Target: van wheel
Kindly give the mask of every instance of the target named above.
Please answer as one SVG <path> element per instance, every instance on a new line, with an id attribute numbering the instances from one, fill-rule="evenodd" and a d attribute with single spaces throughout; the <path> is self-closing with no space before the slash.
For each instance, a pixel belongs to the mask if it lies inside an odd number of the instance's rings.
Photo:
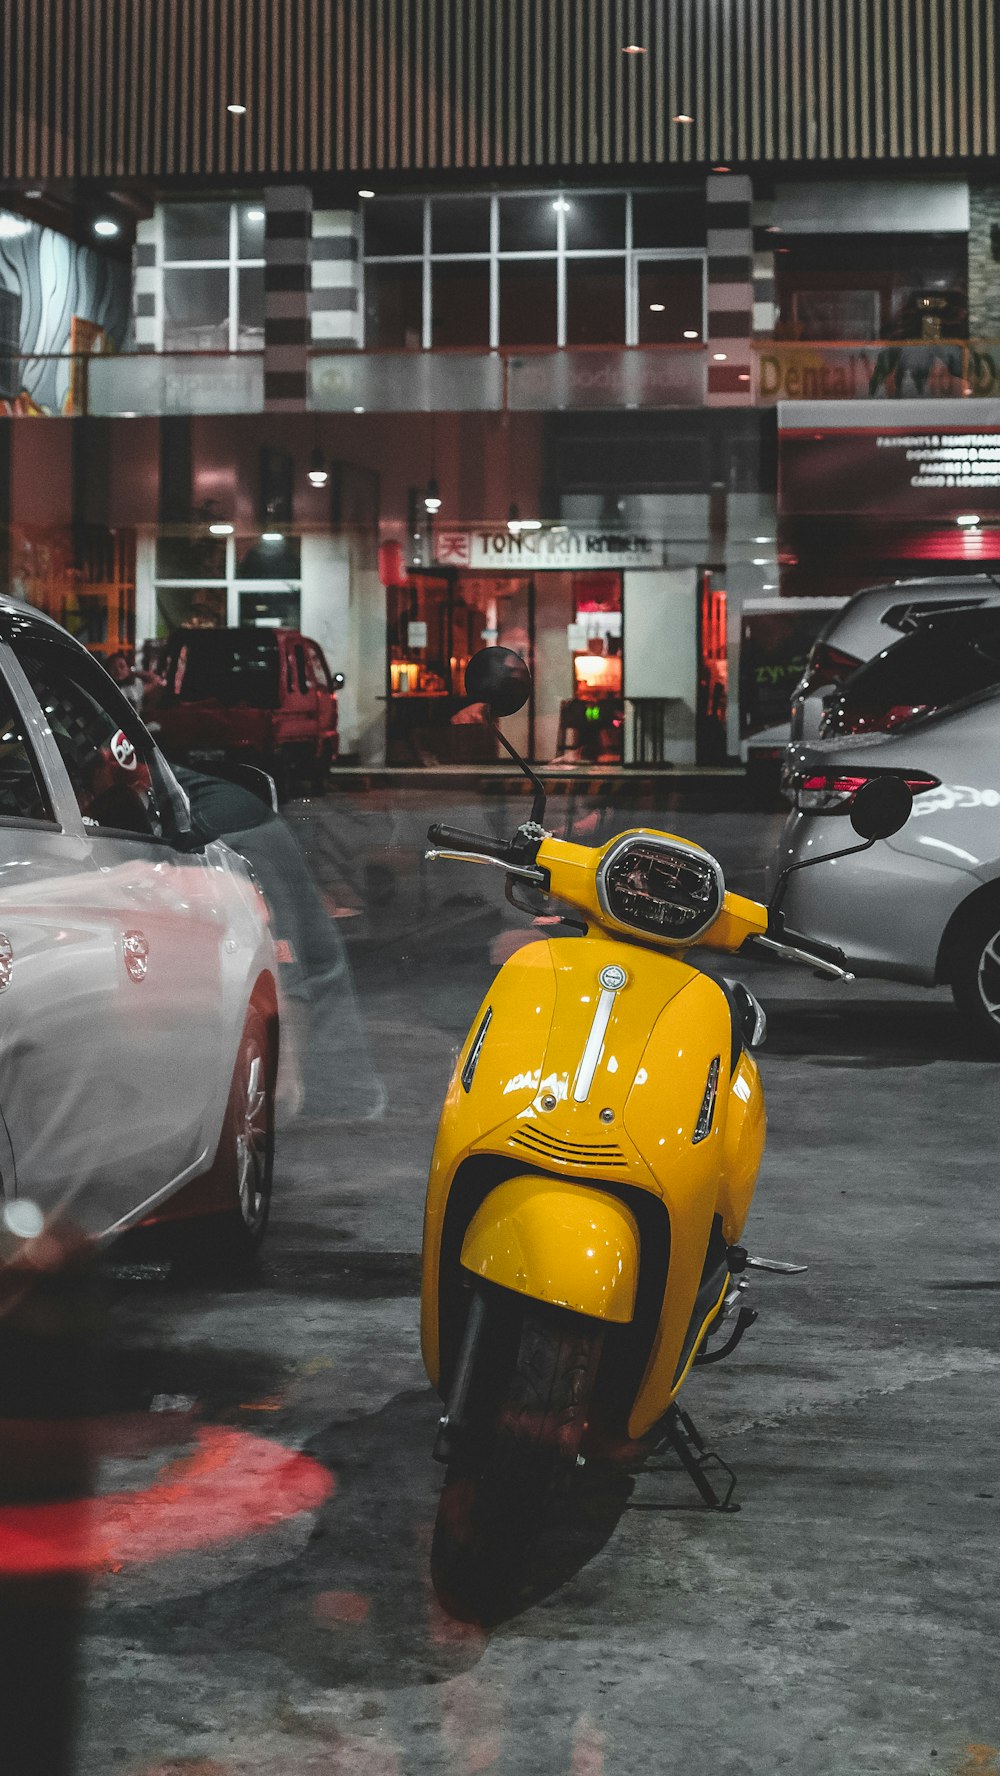
<path id="1" fill-rule="evenodd" d="M 207 1240 L 209 1258 L 223 1269 L 236 1272 L 246 1269 L 257 1256 L 268 1225 L 272 1194 L 274 1159 L 274 1046 L 268 1023 L 255 1006 L 248 1011 L 235 1066 L 216 1163 L 219 1179 L 231 1201 L 231 1209 L 216 1218 Z"/>
<path id="2" fill-rule="evenodd" d="M 506 1385 L 495 1394 L 489 1422 L 470 1433 L 470 1444 L 449 1463 L 438 1507 L 431 1553 L 432 1582 L 443 1606 L 458 1619 L 486 1621 L 506 1612 L 519 1589 L 530 1588 L 531 1556 L 575 1476 L 603 1341 L 603 1325 L 563 1310 L 527 1303 L 523 1309 L 517 1353 Z"/>
<path id="3" fill-rule="evenodd" d="M 1000 902 L 995 902 L 972 917 L 956 942 L 952 958 L 951 985 L 955 1003 L 980 1047 L 991 1053 L 1000 1053 Z"/>

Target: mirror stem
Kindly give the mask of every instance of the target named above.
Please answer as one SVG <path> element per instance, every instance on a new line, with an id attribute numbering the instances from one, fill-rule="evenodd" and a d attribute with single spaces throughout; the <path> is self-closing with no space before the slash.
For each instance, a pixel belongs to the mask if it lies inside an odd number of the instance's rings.
<path id="1" fill-rule="evenodd" d="M 536 825 L 541 825 L 544 817 L 547 798 L 543 784 L 529 764 L 523 759 L 501 731 L 495 718 L 490 717 L 494 734 L 510 757 L 515 761 L 534 787 L 535 793 L 533 800 L 531 819 Z"/>
<path id="2" fill-rule="evenodd" d="M 781 903 L 791 874 L 798 870 L 866 851 L 877 842 L 877 838 L 871 838 L 858 845 L 851 846 L 816 858 L 808 858 L 785 866 L 779 874 L 774 893 L 768 907 L 769 925 L 777 919 Z"/>

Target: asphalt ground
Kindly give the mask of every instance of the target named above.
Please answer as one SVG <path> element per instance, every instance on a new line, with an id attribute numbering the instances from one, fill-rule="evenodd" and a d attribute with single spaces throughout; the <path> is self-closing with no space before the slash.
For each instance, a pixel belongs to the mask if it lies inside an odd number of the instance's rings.
<path id="1" fill-rule="evenodd" d="M 419 792 L 295 805 L 289 816 L 345 933 L 374 1064 L 387 1089 L 380 1119 L 294 1122 L 281 1134 L 273 1221 L 260 1274 L 243 1287 L 187 1280 L 156 1259 L 120 1255 L 104 1269 L 107 1315 L 99 1375 L 105 1420 L 148 1432 L 104 1435 L 100 1493 L 165 1492 L 180 1509 L 206 1435 L 231 1430 L 309 1454 L 333 1487 L 324 1503 L 296 1512 L 260 1466 L 248 1534 L 213 1541 L 211 1510 L 225 1527 L 230 1474 L 223 1460 L 212 1505 L 189 1503 L 198 1527 L 133 1555 L 126 1535 L 111 1536 L 89 1587 L 77 1776 L 412 1776 L 492 1770 L 499 1776 L 630 1776 L 672 1770 L 695 1776 L 973 1776 L 999 1770 L 996 1393 L 998 1377 L 997 1067 L 969 1050 L 947 994 L 865 982 L 841 986 L 771 961 L 740 968 L 768 1010 L 769 1038 L 761 1057 L 770 1116 L 768 1147 L 747 1236 L 751 1250 L 809 1265 L 802 1277 L 754 1276 L 758 1321 L 729 1363 L 694 1373 L 684 1400 L 709 1442 L 739 1474 L 739 1515 L 707 1513 L 682 1475 L 653 1468 L 593 1509 L 590 1535 L 565 1549 L 521 1610 L 488 1632 L 446 1618 L 429 1589 L 428 1552 L 440 1472 L 429 1457 L 438 1407 L 422 1372 L 418 1343 L 418 1261 L 423 1190 L 437 1114 L 451 1064 L 497 959 L 527 922 L 503 905 L 501 878 L 419 861 L 428 819 L 475 826 L 483 811 Z M 780 822 L 774 816 L 674 811 L 663 821 L 719 854 L 732 885 L 754 893 Z M 603 833 L 630 822 L 621 809 L 589 824 Z M 500 832 L 513 810 L 496 800 L 485 817 Z"/>

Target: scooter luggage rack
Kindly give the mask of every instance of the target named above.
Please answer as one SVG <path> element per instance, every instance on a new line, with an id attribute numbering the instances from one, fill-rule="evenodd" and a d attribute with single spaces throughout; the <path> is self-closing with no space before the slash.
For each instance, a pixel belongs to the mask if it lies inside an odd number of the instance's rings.
<path id="1" fill-rule="evenodd" d="M 653 1455 L 659 1455 L 668 1450 L 676 1454 L 682 1467 L 688 1474 L 705 1504 L 711 1510 L 731 1514 L 739 1513 L 740 1505 L 732 1501 L 737 1482 L 736 1474 L 717 1453 L 706 1449 L 704 1441 L 689 1415 L 675 1403 L 668 1409 L 658 1428 L 661 1433 L 653 1448 Z M 719 1471 L 729 1481 L 724 1492 L 718 1491 L 710 1478 L 709 1469 Z M 653 1471 L 669 1471 L 662 1468 Z"/>

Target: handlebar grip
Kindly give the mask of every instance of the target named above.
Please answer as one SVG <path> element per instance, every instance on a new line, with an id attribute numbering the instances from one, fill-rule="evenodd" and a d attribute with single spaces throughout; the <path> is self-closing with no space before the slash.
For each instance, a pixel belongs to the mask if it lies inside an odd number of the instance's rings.
<path id="1" fill-rule="evenodd" d="M 428 830 L 428 840 L 432 846 L 438 848 L 473 852 L 505 860 L 510 856 L 509 842 L 471 833 L 443 824 L 434 824 Z"/>

